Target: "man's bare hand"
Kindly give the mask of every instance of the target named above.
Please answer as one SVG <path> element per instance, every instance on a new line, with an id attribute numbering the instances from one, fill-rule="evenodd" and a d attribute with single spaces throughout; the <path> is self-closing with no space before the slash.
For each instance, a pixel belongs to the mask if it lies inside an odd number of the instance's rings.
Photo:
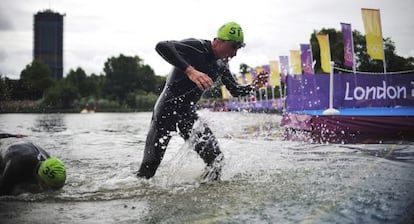
<path id="1" fill-rule="evenodd" d="M 191 81 L 192 81 L 197 85 L 199 89 L 204 90 L 211 88 L 213 86 L 213 82 L 211 78 L 208 75 L 197 70 L 191 66 L 189 66 L 185 71 L 185 72 Z"/>
<path id="2" fill-rule="evenodd" d="M 268 81 L 269 75 L 266 71 L 261 71 L 255 78 L 252 82 L 252 85 L 256 90 L 264 86 L 265 86 Z"/>

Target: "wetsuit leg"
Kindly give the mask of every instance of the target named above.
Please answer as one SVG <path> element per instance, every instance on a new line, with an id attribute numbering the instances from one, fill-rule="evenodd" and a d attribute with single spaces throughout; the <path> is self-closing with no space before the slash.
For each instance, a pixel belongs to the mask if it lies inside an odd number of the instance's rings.
<path id="1" fill-rule="evenodd" d="M 158 125 L 156 121 L 153 120 L 149 131 L 147 136 L 143 159 L 139 170 L 137 173 L 137 177 L 144 177 L 148 179 L 154 176 L 157 169 L 160 164 L 163 157 L 168 144 L 171 138 L 170 131 L 166 130 Z"/>
<path id="2" fill-rule="evenodd" d="M 218 180 L 221 175 L 221 171 L 223 164 L 223 155 L 219 147 L 218 141 L 211 130 L 206 123 L 197 124 L 197 127 L 194 127 L 194 120 L 186 120 L 188 121 L 178 123 L 178 127 L 180 131 L 180 135 L 186 140 L 189 140 L 194 145 L 194 149 L 199 155 L 207 165 L 202 178 L 206 178 L 209 180 Z"/>

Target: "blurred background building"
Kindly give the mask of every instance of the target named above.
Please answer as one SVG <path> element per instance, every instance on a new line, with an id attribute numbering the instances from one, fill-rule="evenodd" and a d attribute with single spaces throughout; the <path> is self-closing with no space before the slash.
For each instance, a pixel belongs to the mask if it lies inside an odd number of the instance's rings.
<path id="1" fill-rule="evenodd" d="M 60 14 L 49 9 L 37 13 L 34 16 L 34 60 L 39 60 L 43 62 L 49 66 L 52 72 L 51 77 L 57 80 L 61 79 L 63 76 L 63 20 L 64 14 Z"/>

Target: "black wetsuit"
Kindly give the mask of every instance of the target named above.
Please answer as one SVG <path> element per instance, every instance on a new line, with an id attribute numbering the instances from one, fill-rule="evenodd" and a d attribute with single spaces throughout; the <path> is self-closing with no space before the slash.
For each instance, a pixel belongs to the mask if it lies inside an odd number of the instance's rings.
<path id="1" fill-rule="evenodd" d="M 165 41 L 159 42 L 156 46 L 156 51 L 168 62 L 174 66 L 158 99 L 154 109 L 150 129 L 146 141 L 143 160 L 137 176 L 142 177 L 151 178 L 155 173 L 164 155 L 167 145 L 171 138 L 170 132 L 178 129 L 180 134 L 185 140 L 189 140 L 191 135 L 191 140 L 194 144 L 195 150 L 209 167 L 213 166 L 215 162 L 222 160 L 222 154 L 219 148 L 217 140 L 207 125 L 203 124 L 203 128 L 192 133 L 192 128 L 195 122 L 198 118 L 196 111 L 196 105 L 203 93 L 187 76 L 184 72 L 189 65 L 206 74 L 215 82 L 220 76 L 223 83 L 233 96 L 247 95 L 251 93 L 252 89 L 251 85 L 243 86 L 239 85 L 233 77 L 228 68 L 228 64 L 221 60 L 216 59 L 212 50 L 210 41 L 190 38 L 180 41 Z M 219 176 L 220 168 L 216 167 L 215 173 Z"/>
<path id="2" fill-rule="evenodd" d="M 39 147 L 30 142 L 8 138 L 0 140 L 0 195 L 9 195 L 16 191 L 17 188 L 22 191 L 38 192 L 40 189 L 37 183 L 36 173 L 41 162 L 49 158 L 49 154 Z"/>

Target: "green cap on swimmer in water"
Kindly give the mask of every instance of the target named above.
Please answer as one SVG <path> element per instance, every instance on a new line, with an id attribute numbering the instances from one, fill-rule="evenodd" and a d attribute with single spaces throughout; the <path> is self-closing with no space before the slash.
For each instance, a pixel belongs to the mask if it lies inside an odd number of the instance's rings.
<path id="1" fill-rule="evenodd" d="M 220 27 L 217 33 L 217 38 L 223 40 L 228 41 L 232 41 L 236 42 L 240 44 L 240 47 L 244 47 L 245 45 L 244 40 L 244 36 L 243 31 L 240 25 L 234 22 L 229 22 Z"/>
<path id="2" fill-rule="evenodd" d="M 49 186 L 53 188 L 59 188 L 63 186 L 65 182 L 66 178 L 66 171 L 63 162 L 58 159 L 54 157 L 51 157 L 42 162 L 38 170 L 38 174 L 42 181 Z"/>

